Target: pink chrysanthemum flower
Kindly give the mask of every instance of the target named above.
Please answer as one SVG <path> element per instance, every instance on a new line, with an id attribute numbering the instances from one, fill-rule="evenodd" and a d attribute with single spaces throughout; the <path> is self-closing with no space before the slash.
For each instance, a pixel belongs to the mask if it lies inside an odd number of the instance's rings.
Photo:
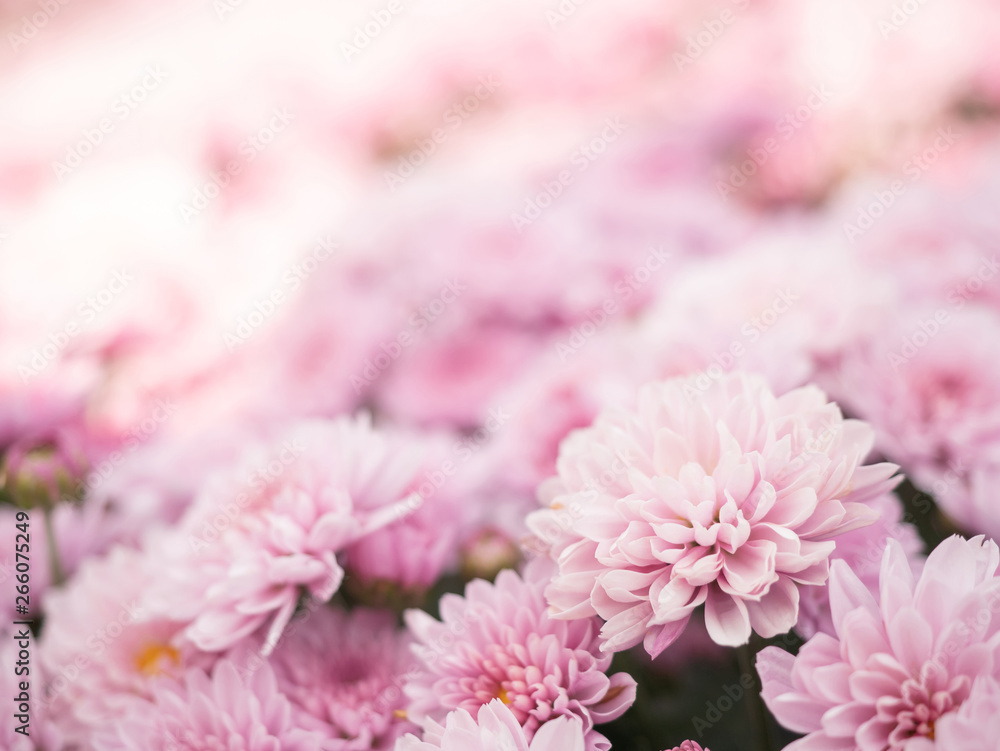
<path id="1" fill-rule="evenodd" d="M 446 569 L 455 564 L 459 533 L 468 508 L 461 505 L 464 498 L 447 487 L 440 491 L 432 486 L 426 497 L 421 496 L 419 508 L 405 518 L 374 531 L 351 545 L 344 553 L 344 566 L 360 587 L 376 587 L 388 583 L 404 591 L 422 593 L 432 586 Z"/>
<path id="2" fill-rule="evenodd" d="M 500 699 L 512 712 L 530 740 L 543 724 L 562 715 L 581 719 L 589 751 L 610 748 L 607 740 L 593 729 L 594 725 L 616 719 L 635 699 L 635 681 L 625 673 L 606 676 L 611 658 L 599 652 L 598 624 L 594 618 L 569 622 L 549 618 L 541 580 L 525 580 L 512 570 L 501 571 L 493 585 L 476 579 L 466 587 L 465 597 L 445 594 L 440 604 L 442 623 L 419 609 L 406 612 L 406 623 L 420 644 L 413 647 L 424 668 L 406 684 L 410 718 L 424 726 L 430 721 L 441 723 L 450 710 L 463 709 L 472 714 L 495 699 Z"/>
<path id="3" fill-rule="evenodd" d="M 290 623 L 272 654 L 266 661 L 275 674 L 278 690 L 289 699 L 295 726 L 316 730 L 325 738 L 323 751 L 360 751 L 391 749 L 398 737 L 417 728 L 401 718 L 406 703 L 402 690 L 402 677 L 414 662 L 406 632 L 398 627 L 395 616 L 389 611 L 357 609 L 349 613 L 319 604 Z M 239 647 L 229 657 L 242 672 L 253 672 L 265 664 L 257 642 Z"/>
<path id="4" fill-rule="evenodd" d="M 994 542 L 955 536 L 943 541 L 929 556 L 919 578 L 915 578 L 900 543 L 889 542 L 881 566 L 878 601 L 843 561 L 834 561 L 830 586 L 830 597 L 836 636 L 818 633 L 794 656 L 776 647 L 768 647 L 758 655 L 757 665 L 763 684 L 763 699 L 780 723 L 793 731 L 809 734 L 788 746 L 789 751 L 881 751 L 901 749 L 908 751 L 955 751 L 955 747 L 937 740 L 937 724 L 964 704 L 977 677 L 998 678 L 997 641 L 1000 607 L 1000 550 Z"/>
<path id="5" fill-rule="evenodd" d="M 879 331 L 876 337 L 850 351 L 842 364 L 837 387 L 849 408 L 874 426 L 880 451 L 901 465 L 910 480 L 934 496 L 942 509 L 966 530 L 1000 538 L 1000 510 L 994 490 L 1000 458 L 1000 382 L 995 375 L 1000 371 L 1000 316 L 993 310 L 969 306 L 948 313 L 945 324 L 923 314 L 908 313 L 899 325 Z"/>
<path id="6" fill-rule="evenodd" d="M 338 590 L 345 574 L 337 555 L 366 535 L 404 517 L 420 505 L 416 492 L 424 452 L 418 442 L 393 433 L 375 432 L 367 416 L 302 422 L 291 434 L 249 459 L 247 478 L 207 488 L 175 532 L 167 536 L 152 554 L 160 560 L 162 580 L 149 597 L 151 611 L 187 623 L 180 640 L 205 651 L 224 651 L 265 625 L 269 625 L 265 653 L 273 646 L 304 593 L 323 603 Z"/>
<path id="7" fill-rule="evenodd" d="M 273 671 L 265 664 L 245 678 L 231 662 L 222 659 L 210 675 L 199 669 L 189 669 L 182 682 L 165 682 L 155 687 L 152 701 L 136 700 L 127 716 L 96 736 L 94 742 L 95 751 L 201 751 L 229 749 L 244 751 L 323 751 L 323 734 L 296 726 L 288 699 L 279 692 Z"/>
<path id="8" fill-rule="evenodd" d="M 561 716 L 544 723 L 530 738 L 510 708 L 497 698 L 479 707 L 475 718 L 466 710 L 460 709 L 448 714 L 444 726 L 432 722 L 422 741 L 413 735 L 407 735 L 396 744 L 396 751 L 510 751 L 584 751 L 585 745 L 582 724 L 579 718 L 571 716 Z"/>
<path id="9" fill-rule="evenodd" d="M 604 651 L 619 651 L 643 641 L 648 652 L 656 656 L 680 634 L 695 608 L 704 602 L 707 631 L 719 645 L 746 644 L 752 629 L 767 637 L 792 629 L 798 617 L 799 586 L 824 584 L 835 536 L 872 522 L 876 516 L 866 503 L 894 486 L 894 464 L 861 465 L 874 440 L 866 424 L 843 418 L 839 409 L 816 387 L 804 387 L 775 398 L 760 377 L 736 373 L 713 379 L 705 375 L 650 384 L 640 390 L 637 410 L 606 409 L 592 427 L 571 433 L 561 447 L 557 477 L 545 482 L 538 493 L 549 508 L 532 514 L 529 525 L 560 567 L 546 593 L 556 617 L 566 619 L 601 617 L 607 621 L 602 631 Z"/>
<path id="10" fill-rule="evenodd" d="M 1000 682 L 991 677 L 979 677 L 974 683 L 969 697 L 956 712 L 949 713 L 941 717 L 935 726 L 935 742 L 948 751 L 996 751 L 1000 746 Z"/>
<path id="11" fill-rule="evenodd" d="M 45 622 L 39 647 L 39 659 L 45 670 L 46 684 L 39 697 L 70 742 L 83 743 L 92 731 L 118 718 L 135 697 L 149 697 L 154 684 L 166 677 L 179 676 L 190 664 L 209 666 L 214 658 L 172 644 L 182 625 L 163 618 L 152 618 L 142 605 L 143 596 L 155 577 L 147 561 L 138 551 L 116 546 L 105 557 L 87 559 L 64 587 L 52 591 L 46 601 Z"/>
<path id="12" fill-rule="evenodd" d="M 710 751 L 709 749 L 705 749 L 695 741 L 687 740 L 672 749 L 668 749 L 667 751 Z"/>
<path id="13" fill-rule="evenodd" d="M 878 575 L 883 554 L 889 540 L 894 539 L 899 542 L 916 573 L 922 565 L 924 545 L 915 527 L 903 520 L 903 507 L 898 498 L 890 493 L 873 500 L 869 505 L 878 513 L 878 519 L 874 524 L 842 534 L 836 540 L 836 548 L 830 560 L 843 560 L 874 595 L 878 593 Z M 800 600 L 800 616 L 795 628 L 797 633 L 807 639 L 820 631 L 833 635 L 834 631 L 829 601 L 829 582 L 825 586 L 802 588 Z"/>

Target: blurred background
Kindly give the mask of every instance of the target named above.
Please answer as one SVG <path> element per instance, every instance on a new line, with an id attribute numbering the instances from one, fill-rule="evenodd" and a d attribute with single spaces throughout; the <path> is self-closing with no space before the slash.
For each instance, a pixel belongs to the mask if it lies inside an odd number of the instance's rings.
<path id="1" fill-rule="evenodd" d="M 814 381 L 880 432 L 879 450 L 911 476 L 909 516 L 931 540 L 954 528 L 991 532 L 1000 522 L 989 488 L 1000 474 L 998 245 L 1000 58 L 1000 6 L 987 0 L 618 0 L 383 0 L 345 3 L 208 0 L 156 3 L 113 0 L 0 0 L 0 444 L 11 466 L 57 467 L 58 492 L 71 500 L 53 518 L 64 572 L 114 542 L 136 540 L 152 524 L 177 520 L 206 474 L 227 462 L 243 439 L 289 418 L 370 410 L 378 421 L 458 435 L 462 516 L 432 576 L 511 560 L 538 482 L 552 473 L 560 438 L 651 378 L 742 369 L 762 371 L 778 391 Z M 709 649 L 732 673 L 679 678 L 662 669 L 673 698 L 634 709 L 620 731 L 637 750 L 663 746 L 644 725 L 675 714 L 682 739 L 741 669 Z"/>

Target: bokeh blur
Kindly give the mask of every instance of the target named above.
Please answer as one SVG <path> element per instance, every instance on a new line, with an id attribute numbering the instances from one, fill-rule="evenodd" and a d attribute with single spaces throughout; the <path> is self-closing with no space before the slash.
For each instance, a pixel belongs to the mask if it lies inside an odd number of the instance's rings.
<path id="1" fill-rule="evenodd" d="M 254 0 L 0 0 L 0 447 L 5 455 L 5 501 L 39 481 L 50 499 L 59 560 L 37 558 L 36 592 L 116 544 L 137 545 L 154 527 L 176 523 L 212 474 L 232 464 L 250 438 L 273 437 L 289 420 L 367 412 L 375 422 L 446 443 L 459 470 L 406 539 L 429 559 L 386 563 L 383 548 L 354 551 L 351 596 L 371 599 L 375 582 L 394 581 L 393 604 L 447 576 L 489 575 L 515 559 L 538 484 L 553 473 L 560 440 L 609 404 L 627 403 L 643 381 L 699 372 L 708 383 L 734 368 L 760 372 L 777 393 L 813 381 L 879 434 L 877 449 L 944 509 L 912 518 L 928 536 L 942 529 L 1000 532 L 993 480 L 1000 476 L 1000 128 L 1000 6 L 989 0 L 357 0 L 346 2 Z M 673 704 L 639 703 L 613 738 L 658 751 L 671 738 L 652 730 L 663 717 L 692 738 L 691 717 L 739 677 L 679 679 L 662 665 Z M 718 749 L 745 734 L 717 726 Z M 705 661 L 729 664 L 707 645 Z"/>

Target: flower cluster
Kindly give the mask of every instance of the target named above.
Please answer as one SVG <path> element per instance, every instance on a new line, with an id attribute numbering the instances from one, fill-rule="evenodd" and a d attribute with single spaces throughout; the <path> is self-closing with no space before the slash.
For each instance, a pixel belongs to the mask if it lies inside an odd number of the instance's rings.
<path id="1" fill-rule="evenodd" d="M 0 688 L 0 751 L 703 751 L 731 748 L 806 751 L 997 751 L 1000 731 L 1000 70 L 996 2 L 744 0 L 482 1 L 78 3 L 0 0 L 0 98 L 12 117 L 0 127 Z"/>

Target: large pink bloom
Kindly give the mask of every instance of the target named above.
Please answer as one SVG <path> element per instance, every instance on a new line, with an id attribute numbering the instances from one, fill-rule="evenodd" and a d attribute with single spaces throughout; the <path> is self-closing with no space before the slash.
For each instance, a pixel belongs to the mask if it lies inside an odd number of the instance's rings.
<path id="1" fill-rule="evenodd" d="M 1000 551 L 995 543 L 979 537 L 969 541 L 956 536 L 943 541 L 930 555 L 917 580 L 898 541 L 890 541 L 882 563 L 878 601 L 843 561 L 834 561 L 831 579 L 831 602 L 836 636 L 818 633 L 794 656 L 775 647 L 767 647 L 758 657 L 764 700 L 782 725 L 807 736 L 786 747 L 793 751 L 883 751 L 890 749 L 955 751 L 956 747 L 935 739 L 938 722 L 958 710 L 969 697 L 976 678 L 999 676 L 1000 579 L 997 575 Z"/>
<path id="2" fill-rule="evenodd" d="M 413 735 L 407 735 L 396 744 L 396 751 L 512 751 L 584 751 L 584 738 L 580 718 L 569 716 L 560 716 L 544 724 L 530 737 L 521 726 L 513 712 L 499 698 L 479 707 L 475 719 L 468 711 L 461 709 L 449 713 L 443 726 L 434 722 L 422 741 Z"/>
<path id="3" fill-rule="evenodd" d="M 153 547 L 152 555 L 160 561 L 163 576 L 148 598 L 151 611 L 187 624 L 179 641 L 206 651 L 224 651 L 262 626 L 269 625 L 265 652 L 276 642 L 303 592 L 323 603 L 338 590 L 345 575 L 337 554 L 371 532 L 400 519 L 419 505 L 415 493 L 424 452 L 416 441 L 391 433 L 375 432 L 366 416 L 328 421 L 307 421 L 246 462 L 247 475 L 207 487 L 178 527 Z"/>
<path id="4" fill-rule="evenodd" d="M 163 683 L 156 687 L 152 701 L 136 700 L 126 717 L 95 737 L 94 748 L 98 751 L 176 751 L 180 749 L 239 749 L 243 751 L 321 751 L 323 736 L 319 733 L 296 726 L 288 699 L 279 692 L 273 672 L 266 664 L 251 673 L 243 674 L 228 660 L 221 660 L 210 675 L 199 669 L 189 669 L 182 682 Z"/>
<path id="5" fill-rule="evenodd" d="M 445 595 L 440 602 L 441 622 L 420 610 L 409 610 L 405 620 L 419 643 L 414 649 L 424 666 L 406 685 L 406 694 L 412 699 L 408 715 L 417 723 L 442 722 L 451 710 L 463 709 L 471 714 L 497 697 L 509 707 L 529 738 L 545 723 L 562 715 L 581 719 L 589 751 L 610 748 L 607 740 L 593 729 L 594 725 L 615 719 L 635 700 L 635 681 L 624 672 L 607 677 L 611 656 L 600 655 L 596 619 L 567 622 L 549 618 L 541 579 L 524 580 L 511 569 L 500 572 L 494 585 L 476 579 L 467 586 L 465 596 Z"/>
<path id="6" fill-rule="evenodd" d="M 873 443 L 872 431 L 863 423 L 843 419 L 840 410 L 815 387 L 805 387 L 775 398 L 760 377 L 736 373 L 713 380 L 700 377 L 649 384 L 640 390 L 637 410 L 606 409 L 591 428 L 573 432 L 562 444 L 557 476 L 542 486 L 540 496 L 550 508 L 534 513 L 528 524 L 541 540 L 549 543 L 559 569 L 546 593 L 556 617 L 566 619 L 604 617 L 602 650 L 619 651 L 643 641 L 650 654 L 657 655 L 680 634 L 697 605 L 706 604 L 706 625 L 713 640 L 726 646 L 746 643 L 752 629 L 767 637 L 792 629 L 798 617 L 799 586 L 824 584 L 836 535 L 873 522 L 875 514 L 865 503 L 892 487 L 895 465 L 861 466 Z"/>
<path id="7" fill-rule="evenodd" d="M 51 592 L 45 604 L 45 623 L 37 654 L 47 676 L 44 691 L 36 692 L 70 742 L 84 742 L 94 730 L 121 717 L 126 706 L 137 697 L 150 697 L 154 685 L 167 677 L 178 676 L 190 665 L 210 666 L 213 657 L 197 653 L 189 647 L 180 650 L 171 643 L 183 625 L 162 617 L 151 617 L 143 606 L 143 597 L 157 574 L 143 554 L 129 548 L 115 547 L 104 558 L 88 558 L 64 587 Z"/>

